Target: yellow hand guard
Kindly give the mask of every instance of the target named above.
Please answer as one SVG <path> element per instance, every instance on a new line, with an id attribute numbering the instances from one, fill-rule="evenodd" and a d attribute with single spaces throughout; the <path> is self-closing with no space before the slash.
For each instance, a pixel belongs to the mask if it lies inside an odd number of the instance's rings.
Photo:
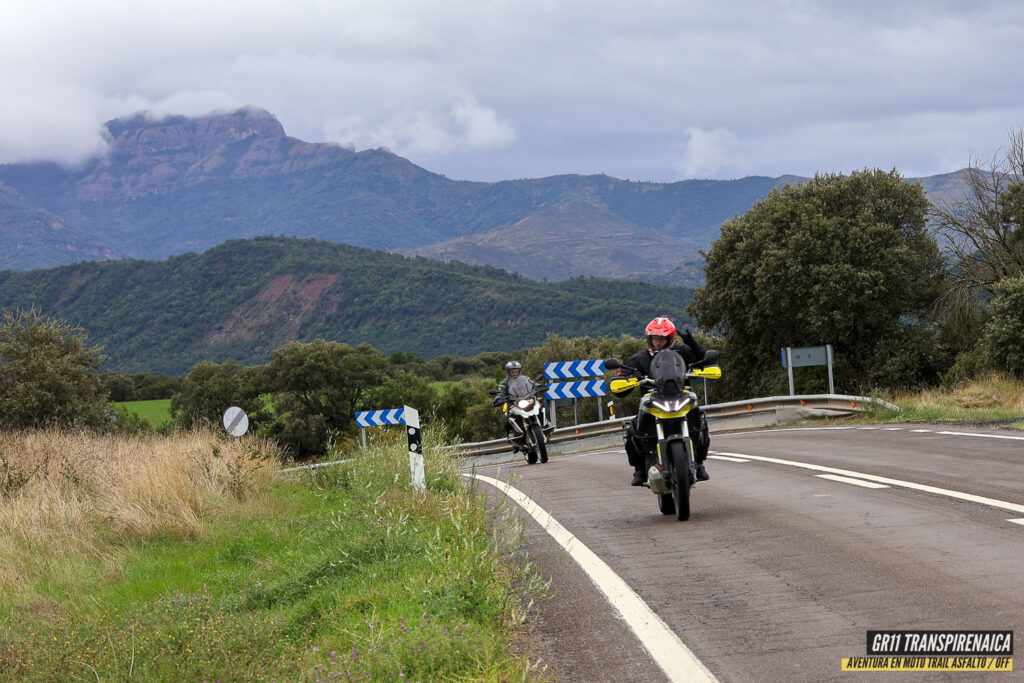
<path id="1" fill-rule="evenodd" d="M 635 377 L 631 378 L 615 378 L 610 381 L 609 386 L 612 393 L 617 394 L 625 393 L 635 388 L 639 383 L 639 378 Z"/>

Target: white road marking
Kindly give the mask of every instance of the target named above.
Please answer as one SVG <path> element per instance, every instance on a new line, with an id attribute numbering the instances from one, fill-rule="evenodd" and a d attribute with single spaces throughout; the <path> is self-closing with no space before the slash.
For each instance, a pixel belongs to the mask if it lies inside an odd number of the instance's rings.
<path id="1" fill-rule="evenodd" d="M 726 456 L 717 455 L 713 456 L 709 456 L 717 460 L 721 460 L 740 463 L 745 462 L 749 462 L 749 460 L 742 458 L 732 457 Z"/>
<path id="2" fill-rule="evenodd" d="M 1018 518 L 1014 518 L 1016 519 L 1007 519 L 1006 521 L 1017 524 L 1022 525 L 1024 525 L 1024 519 Z"/>
<path id="3" fill-rule="evenodd" d="M 517 503 L 541 525 L 571 556 L 613 605 L 669 679 L 673 681 L 716 681 L 717 679 L 656 613 L 602 560 L 548 513 L 522 492 L 502 481 L 481 475 L 463 473 L 496 487 Z"/>
<path id="4" fill-rule="evenodd" d="M 889 488 L 887 485 L 873 482 L 830 474 L 814 475 L 820 478 L 827 479 L 839 482 L 851 484 L 868 488 L 876 489 Z"/>
<path id="5" fill-rule="evenodd" d="M 729 432 L 720 433 L 712 432 L 714 438 L 719 439 L 730 437 L 767 433 L 796 432 L 858 430 L 877 430 L 881 427 L 868 427 L 843 426 L 839 427 L 798 427 Z M 906 431 L 914 433 L 934 433 L 943 435 L 988 438 L 1011 440 L 1024 440 L 1024 436 L 962 432 L 952 431 L 938 431 L 930 429 L 915 429 Z"/>
<path id="6" fill-rule="evenodd" d="M 938 434 L 944 435 L 989 438 L 1024 441 L 1024 436 L 1017 436 L 992 434 L 972 433 L 948 431 L 939 431 Z"/>
<path id="7" fill-rule="evenodd" d="M 848 476 L 900 487 L 941 495 L 1024 514 L 1024 505 L 1009 502 L 942 488 L 842 469 L 776 458 L 737 453 L 714 451 L 716 455 L 724 455 L 802 468 L 817 471 Z"/>

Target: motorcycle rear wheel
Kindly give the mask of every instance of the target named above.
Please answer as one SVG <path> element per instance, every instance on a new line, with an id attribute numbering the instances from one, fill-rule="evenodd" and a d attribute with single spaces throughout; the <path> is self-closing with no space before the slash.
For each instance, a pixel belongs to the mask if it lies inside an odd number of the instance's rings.
<path id="1" fill-rule="evenodd" d="M 539 453 L 539 458 L 541 463 L 546 463 L 548 460 L 548 455 L 546 447 L 545 437 L 542 428 L 539 424 L 534 423 L 529 426 L 529 429 L 533 440 L 536 446 L 536 452 Z"/>
<path id="2" fill-rule="evenodd" d="M 689 460 L 686 453 L 684 443 L 680 441 L 671 441 L 668 448 L 673 470 L 673 476 L 671 485 L 677 519 L 685 522 L 690 516 L 690 501 Z"/>

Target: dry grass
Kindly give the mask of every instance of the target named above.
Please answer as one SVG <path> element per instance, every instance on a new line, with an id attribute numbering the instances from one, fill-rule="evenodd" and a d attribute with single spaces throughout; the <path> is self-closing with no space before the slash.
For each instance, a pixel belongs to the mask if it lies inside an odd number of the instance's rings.
<path id="1" fill-rule="evenodd" d="M 149 537 L 193 538 L 201 532 L 203 523 L 222 510 L 263 491 L 276 474 L 279 462 L 276 447 L 253 439 L 230 440 L 206 431 L 166 436 L 117 436 L 52 431 L 0 432 L 0 530 L 0 588 L 11 586 L 25 570 L 24 562 L 34 558 L 51 562 L 72 556 L 91 555 L 108 558 L 125 541 Z"/>
<path id="2" fill-rule="evenodd" d="M 893 396 L 892 402 L 902 407 L 904 411 L 926 417 L 931 416 L 937 419 L 958 420 L 1002 420 L 1016 417 L 1024 421 L 1024 381 L 1008 376 L 993 373 L 986 376 L 967 381 L 948 388 L 927 390 L 915 393 Z"/>

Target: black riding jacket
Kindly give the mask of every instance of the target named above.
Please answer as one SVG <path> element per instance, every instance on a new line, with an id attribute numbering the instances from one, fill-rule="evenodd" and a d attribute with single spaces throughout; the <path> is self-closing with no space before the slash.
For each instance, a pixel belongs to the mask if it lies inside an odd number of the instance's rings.
<path id="1" fill-rule="evenodd" d="M 649 378 L 651 365 L 655 352 L 649 349 L 645 349 L 635 354 L 623 362 L 623 367 L 619 369 L 618 375 L 628 377 L 637 375 Z M 676 342 L 668 348 L 679 353 L 688 367 L 702 360 L 706 352 L 705 348 L 690 335 L 684 335 L 685 342 Z"/>

